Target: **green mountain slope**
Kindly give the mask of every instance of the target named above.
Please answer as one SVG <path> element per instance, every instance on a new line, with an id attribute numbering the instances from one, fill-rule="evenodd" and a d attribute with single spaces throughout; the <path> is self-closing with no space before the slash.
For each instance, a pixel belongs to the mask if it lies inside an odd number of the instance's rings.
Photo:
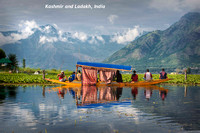
<path id="1" fill-rule="evenodd" d="M 115 53 L 104 61 L 105 63 L 122 64 L 127 65 L 131 65 L 138 70 L 143 70 L 147 68 L 156 68 L 156 69 L 161 67 L 175 69 L 173 68 L 194 67 L 200 67 L 200 13 L 188 13 L 182 17 L 179 21 L 175 23 L 167 29 L 163 31 L 159 31 L 159 30 L 151 32 L 142 36 L 125 47 Z"/>

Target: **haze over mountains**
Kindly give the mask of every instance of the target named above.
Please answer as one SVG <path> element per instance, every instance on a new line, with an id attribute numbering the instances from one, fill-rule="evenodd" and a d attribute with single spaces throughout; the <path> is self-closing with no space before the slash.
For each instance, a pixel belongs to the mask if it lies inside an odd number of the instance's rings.
<path id="1" fill-rule="evenodd" d="M 11 53 L 17 55 L 17 59 L 21 65 L 23 58 L 26 59 L 26 66 L 33 68 L 51 69 L 53 68 L 66 70 L 64 69 L 74 70 L 77 61 L 91 61 L 100 62 L 112 54 L 116 51 L 125 46 L 126 42 L 122 42 L 122 39 L 118 44 L 116 36 L 112 35 L 86 35 L 85 33 L 79 32 L 72 33 L 68 32 L 63 32 L 58 29 L 56 25 L 52 25 L 38 26 L 33 20 L 24 22 L 25 27 L 20 31 L 12 31 L 0 32 L 0 43 L 3 43 L 5 45 L 0 45 L 0 47 L 5 51 L 7 55 Z"/>
<path id="2" fill-rule="evenodd" d="M 11 53 L 16 54 L 19 62 L 21 65 L 23 57 L 26 61 L 26 66 L 34 68 L 51 69 L 53 68 L 65 70 L 66 69 L 73 70 L 77 61 L 86 61 L 111 63 L 115 64 L 132 65 L 137 70 L 143 71 L 147 68 L 162 68 L 160 67 L 175 69 L 173 68 L 194 67 L 200 67 L 200 13 L 191 12 L 185 15 L 177 22 L 172 25 L 167 29 L 163 31 L 158 30 L 141 35 L 137 30 L 136 26 L 134 30 L 129 30 L 125 36 L 107 35 L 87 35 L 81 32 L 70 33 L 61 31 L 56 25 L 51 25 L 39 26 L 33 21 L 26 21 L 22 27 L 25 26 L 22 30 L 16 31 L 10 31 L 0 32 L 0 47 L 5 51 L 7 55 Z M 127 46 L 127 42 L 130 42 Z"/>
<path id="3" fill-rule="evenodd" d="M 185 15 L 177 22 L 172 25 L 167 29 L 163 31 L 154 31 L 144 35 L 133 41 L 128 45 L 116 52 L 111 56 L 104 60 L 105 63 L 122 64 L 127 65 L 131 65 L 137 70 L 143 70 L 147 68 L 163 68 L 161 67 L 168 68 L 173 68 L 196 67 L 200 67 L 200 13 L 191 12 Z"/>

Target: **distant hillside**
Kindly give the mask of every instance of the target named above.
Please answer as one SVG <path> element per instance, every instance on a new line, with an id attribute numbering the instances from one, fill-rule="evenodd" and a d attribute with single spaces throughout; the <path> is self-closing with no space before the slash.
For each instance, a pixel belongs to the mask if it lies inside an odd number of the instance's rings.
<path id="1" fill-rule="evenodd" d="M 25 31 L 19 32 L 21 31 L 14 31 L 0 32 L 0 35 L 4 40 L 1 40 L 1 42 L 5 40 L 6 42 L 7 44 L 0 46 L 6 53 L 7 55 L 11 53 L 16 54 L 19 62 L 22 67 L 22 59 L 25 58 L 27 67 L 47 69 L 51 69 L 53 68 L 60 69 L 64 69 L 74 70 L 76 65 L 77 61 L 91 61 L 100 62 L 124 46 L 123 44 L 119 44 L 115 42 L 111 41 L 113 36 L 111 35 L 101 35 L 87 36 L 83 33 L 77 33 L 61 32 L 55 27 L 51 25 L 40 26 L 40 27 Z M 11 41 L 18 38 L 22 38 L 16 42 Z M 25 34 L 22 33 L 25 32 Z"/>
<path id="2" fill-rule="evenodd" d="M 154 68 L 162 68 L 160 67 L 175 69 L 175 68 L 194 67 L 200 67 L 200 13 L 188 13 L 182 17 L 179 21 L 175 23 L 167 29 L 163 31 L 159 31 L 159 30 L 151 32 L 140 37 L 115 53 L 103 62 L 117 64 L 131 65 L 138 70 L 143 70 L 147 68 L 153 69 Z"/>

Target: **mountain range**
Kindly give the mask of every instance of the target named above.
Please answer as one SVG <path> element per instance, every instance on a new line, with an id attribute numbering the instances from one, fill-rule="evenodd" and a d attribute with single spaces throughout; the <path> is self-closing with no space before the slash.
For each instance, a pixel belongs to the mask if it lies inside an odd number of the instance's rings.
<path id="1" fill-rule="evenodd" d="M 19 62 L 19 66 L 22 66 L 22 60 L 26 59 L 26 67 L 46 69 L 53 69 L 53 68 L 65 70 L 65 69 L 74 70 L 77 61 L 100 62 L 126 65 L 130 65 L 138 71 L 144 72 L 143 71 L 148 68 L 157 70 L 162 67 L 172 71 L 177 68 L 181 69 L 185 67 L 200 68 L 200 13 L 194 12 L 190 12 L 181 17 L 179 21 L 175 23 L 165 30 L 162 31 L 158 30 L 150 32 L 143 32 L 143 34 L 138 36 L 134 41 L 128 43 L 119 44 L 118 42 L 114 41 L 115 35 L 87 35 L 81 32 L 73 32 L 75 33 L 61 31 L 57 26 L 48 24 L 43 26 L 36 26 L 36 24 L 28 22 L 24 23 L 32 26 L 32 28 L 26 26 L 23 30 L 13 31 L 5 31 L 0 32 L 0 47 L 5 51 L 7 55 L 11 53 L 16 54 Z"/>
<path id="2" fill-rule="evenodd" d="M 116 51 L 125 46 L 124 44 L 119 44 L 113 41 L 112 42 L 113 35 L 92 35 L 90 36 L 83 33 L 79 33 L 77 32 L 73 33 L 67 32 L 63 32 L 57 29 L 56 26 L 51 25 L 47 25 L 38 27 L 33 29 L 25 28 L 25 31 L 12 31 L 0 32 L 0 37 L 5 37 L 0 41 L 6 40 L 6 44 L 0 46 L 6 53 L 7 55 L 11 53 L 16 54 L 19 62 L 20 66 L 22 66 L 22 60 L 25 59 L 26 61 L 26 66 L 32 68 L 51 69 L 55 68 L 65 70 L 65 69 L 72 70 L 75 68 L 77 61 L 87 61 L 92 62 L 90 61 L 101 62 L 107 57 L 111 55 Z M 16 39 L 18 41 L 12 41 Z"/>
<path id="3" fill-rule="evenodd" d="M 134 68 L 139 71 L 143 71 L 148 68 L 152 69 L 164 68 L 171 69 L 189 67 L 200 67 L 200 13 L 194 12 L 190 12 L 181 17 L 179 21 L 175 23 L 165 30 L 162 31 L 158 30 L 150 32 L 136 39 L 129 44 L 123 48 L 116 52 L 105 60 L 103 61 L 106 63 L 121 64 L 126 65 L 130 65 Z"/>

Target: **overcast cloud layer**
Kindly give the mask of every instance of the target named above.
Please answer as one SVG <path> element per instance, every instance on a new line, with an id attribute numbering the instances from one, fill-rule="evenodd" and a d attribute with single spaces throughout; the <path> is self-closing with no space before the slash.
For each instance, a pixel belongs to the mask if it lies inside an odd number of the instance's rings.
<path id="1" fill-rule="evenodd" d="M 134 38 L 139 35 L 139 31 L 147 31 L 160 29 L 161 30 L 168 28 L 172 24 L 180 19 L 185 13 L 190 12 L 199 11 L 200 5 L 200 0 L 16 0 L 0 0 L 0 31 L 17 30 L 21 30 L 19 25 L 22 21 L 27 22 L 34 20 L 38 25 L 55 24 L 63 31 L 74 32 L 74 36 L 83 36 L 84 33 L 89 34 L 112 34 L 123 33 L 128 36 L 119 36 L 113 39 L 118 42 L 125 40 L 131 40 L 128 35 L 129 33 L 133 33 L 132 37 Z M 57 4 L 69 5 L 90 4 L 91 6 L 100 4 L 105 5 L 105 9 L 64 9 L 66 8 L 58 9 L 49 9 L 44 7 L 47 5 L 55 5 L 59 5 Z M 31 33 L 30 29 L 26 29 L 20 32 L 24 35 L 28 36 L 33 33 Z M 16 40 L 19 39 L 17 36 L 13 36 Z M 45 41 L 45 38 L 40 39 Z M 84 40 L 84 36 L 82 39 Z"/>

